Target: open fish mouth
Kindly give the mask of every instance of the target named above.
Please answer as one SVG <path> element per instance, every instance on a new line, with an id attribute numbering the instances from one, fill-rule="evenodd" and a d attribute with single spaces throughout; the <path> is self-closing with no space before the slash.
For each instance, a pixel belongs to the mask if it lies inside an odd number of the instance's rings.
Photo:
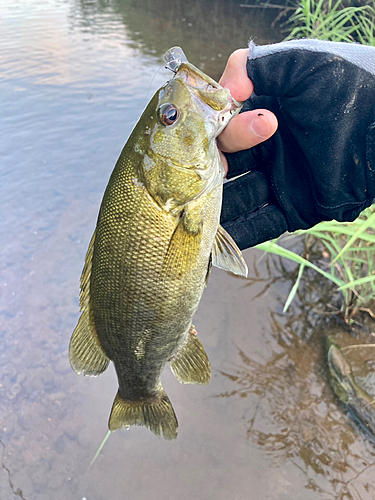
<path id="1" fill-rule="evenodd" d="M 176 74 L 179 72 L 179 77 L 185 81 L 189 85 L 205 91 L 216 90 L 222 90 L 223 88 L 214 80 L 202 72 L 188 61 L 183 51 L 180 47 L 173 47 L 164 54 L 163 58 L 166 63 L 166 68 L 171 70 Z M 186 70 L 182 72 L 178 71 L 182 68 Z"/>
<path id="2" fill-rule="evenodd" d="M 189 62 L 181 47 L 176 46 L 171 48 L 164 54 L 163 58 L 166 64 L 165 68 L 170 70 L 184 80 L 188 85 L 204 91 L 212 91 L 212 92 L 225 90 L 219 83 L 218 83 Z M 231 95 L 231 98 L 236 108 L 241 107 L 243 103 L 235 100 Z"/>
<path id="3" fill-rule="evenodd" d="M 229 90 L 224 88 L 218 83 L 189 62 L 186 56 L 181 48 L 177 46 L 171 48 L 164 54 L 163 58 L 166 64 L 166 68 L 170 70 L 174 73 L 174 78 L 178 79 L 190 88 L 192 95 L 198 96 L 197 103 L 203 110 L 202 106 L 206 108 L 205 114 L 207 118 L 213 113 L 213 121 L 219 124 L 215 136 L 219 135 L 228 123 L 232 117 L 239 113 L 242 107 L 243 103 L 236 100 L 232 97 Z"/>

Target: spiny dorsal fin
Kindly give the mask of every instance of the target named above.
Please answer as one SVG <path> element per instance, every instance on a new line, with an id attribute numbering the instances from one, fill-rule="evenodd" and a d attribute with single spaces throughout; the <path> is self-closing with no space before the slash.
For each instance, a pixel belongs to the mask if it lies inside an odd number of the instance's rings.
<path id="1" fill-rule="evenodd" d="M 102 349 L 99 339 L 97 335 L 90 302 L 90 282 L 92 263 L 93 250 L 95 238 L 95 232 L 93 233 L 86 256 L 84 268 L 82 272 L 81 279 L 80 308 L 82 312 L 77 325 L 70 340 L 69 353 L 70 362 L 73 369 L 77 374 L 84 373 L 83 375 L 96 376 L 103 372 L 108 366 L 110 360 Z"/>
<path id="2" fill-rule="evenodd" d="M 178 422 L 171 402 L 160 384 L 157 394 L 151 398 L 138 401 L 124 401 L 117 392 L 111 412 L 108 426 L 110 431 L 112 432 L 122 427 L 139 426 L 146 426 L 155 434 L 159 436 L 162 432 L 164 438 L 168 440 L 175 439 L 177 436 Z"/>
<path id="3" fill-rule="evenodd" d="M 232 272 L 234 274 L 247 277 L 248 269 L 245 261 L 242 256 L 241 252 L 237 245 L 229 234 L 225 230 L 222 226 L 219 225 L 215 239 L 212 253 L 213 265 L 223 270 Z"/>
<path id="4" fill-rule="evenodd" d="M 171 359 L 170 364 L 172 371 L 180 383 L 205 385 L 209 383 L 211 378 L 211 369 L 209 360 L 205 351 L 200 341 L 197 336 L 197 332 L 192 324 L 189 331 L 186 342 L 180 346 L 175 356 Z"/>
<path id="5" fill-rule="evenodd" d="M 163 265 L 163 271 L 168 275 L 178 275 L 183 276 L 191 267 L 196 260 L 196 258 L 200 250 L 202 238 L 202 228 L 203 222 L 199 222 L 195 223 L 194 220 L 190 219 L 187 213 L 183 211 L 170 241 Z"/>

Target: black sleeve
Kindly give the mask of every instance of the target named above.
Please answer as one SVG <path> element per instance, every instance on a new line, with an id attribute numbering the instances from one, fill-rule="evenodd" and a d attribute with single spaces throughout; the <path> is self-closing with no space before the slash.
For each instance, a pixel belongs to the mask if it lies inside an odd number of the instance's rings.
<path id="1" fill-rule="evenodd" d="M 250 109 L 267 108 L 274 112 L 279 122 L 279 128 L 275 135 L 267 141 L 250 150 L 227 155 L 229 166 L 229 177 L 240 176 L 224 185 L 224 193 L 222 223 L 237 241 L 241 238 L 239 234 L 248 220 L 254 234 L 253 240 L 249 237 L 240 246 L 249 246 L 279 235 L 286 230 L 291 231 L 308 228 L 323 220 L 352 221 L 366 207 L 370 205 L 375 195 L 375 47 L 311 40 L 302 40 L 260 47 L 251 44 L 247 67 L 248 74 L 254 85 L 254 93 L 245 104 L 243 112 Z M 276 219 L 277 226 L 270 232 L 264 213 L 266 206 L 270 216 Z"/>

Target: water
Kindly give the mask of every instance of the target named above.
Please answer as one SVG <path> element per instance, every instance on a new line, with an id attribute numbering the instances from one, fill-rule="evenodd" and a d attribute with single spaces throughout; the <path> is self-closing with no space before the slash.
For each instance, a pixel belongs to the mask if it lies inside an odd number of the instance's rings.
<path id="1" fill-rule="evenodd" d="M 179 437 L 174 443 L 158 439 L 143 427 L 113 433 L 90 472 L 88 466 L 107 430 L 107 419 L 118 384 L 112 368 L 96 379 L 75 376 L 68 363 L 67 346 L 79 315 L 78 300 L 79 278 L 104 188 L 121 149 L 150 96 L 169 76 L 162 63 L 162 54 L 173 45 L 181 45 L 191 62 L 218 79 L 231 51 L 246 44 L 250 36 L 258 43 L 281 40 L 283 35 L 269 27 L 275 13 L 268 14 L 259 9 L 241 9 L 238 2 L 203 1 L 129 0 L 2 0 L 0 22 L 0 142 L 1 168 L 0 203 L 2 216 L 0 226 L 0 437 L 3 447 L 0 487 L 0 500 L 80 500 L 190 498 L 223 500 L 264 499 L 374 499 L 374 480 L 375 448 L 355 430 L 332 396 L 326 382 L 321 341 L 323 324 L 312 314 L 310 302 L 316 300 L 306 287 L 303 301 L 286 316 L 281 313 L 286 294 L 290 288 L 292 269 L 281 270 L 252 250 L 244 252 L 252 276 L 259 275 L 251 287 L 248 282 L 214 269 L 194 322 L 212 363 L 213 379 L 208 387 L 181 386 L 166 368 L 162 381 L 179 418 Z"/>

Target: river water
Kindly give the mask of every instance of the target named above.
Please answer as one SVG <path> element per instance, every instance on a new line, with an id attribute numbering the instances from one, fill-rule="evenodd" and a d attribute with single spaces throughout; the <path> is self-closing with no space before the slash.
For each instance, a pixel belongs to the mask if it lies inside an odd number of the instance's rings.
<path id="1" fill-rule="evenodd" d="M 107 430 L 108 415 L 118 386 L 112 366 L 98 378 L 77 377 L 70 368 L 67 352 L 70 336 L 79 316 L 79 278 L 105 186 L 115 162 L 131 130 L 153 92 L 171 76 L 163 69 L 162 54 L 173 45 L 181 45 L 191 62 L 218 79 L 230 52 L 245 45 L 251 36 L 258 44 L 282 40 L 284 35 L 270 26 L 276 12 L 242 8 L 234 1 L 174 0 L 2 0 L 0 11 L 0 152 L 1 156 L 0 285 L 0 500 L 151 500 L 170 499 L 261 500 L 374 499 L 375 447 L 355 428 L 339 406 L 328 388 L 321 334 L 329 322 L 312 313 L 311 303 L 317 301 L 317 292 L 307 284 L 287 315 L 281 312 L 295 272 L 291 266 L 284 267 L 252 249 L 245 252 L 252 280 L 244 280 L 214 269 L 194 321 L 212 364 L 213 379 L 208 387 L 181 386 L 167 368 L 162 380 L 179 420 L 179 438 L 171 443 L 157 438 L 143 427 L 113 433 L 90 471 L 89 464 Z"/>

